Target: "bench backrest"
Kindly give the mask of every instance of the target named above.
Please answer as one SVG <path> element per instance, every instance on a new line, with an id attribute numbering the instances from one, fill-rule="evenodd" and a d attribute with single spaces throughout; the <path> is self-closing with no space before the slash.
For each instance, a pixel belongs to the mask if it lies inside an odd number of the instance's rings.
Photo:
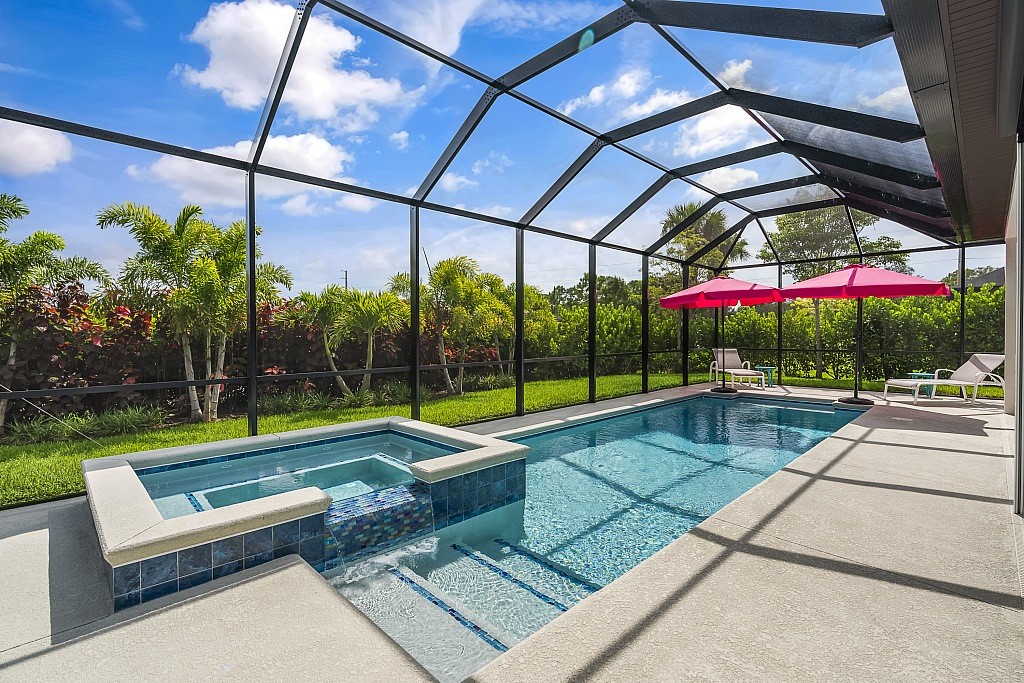
<path id="1" fill-rule="evenodd" d="M 738 354 L 737 348 L 727 348 L 725 349 L 714 349 L 715 357 L 719 369 L 739 369 L 744 366 Z M 723 359 L 723 350 L 724 352 L 724 362 Z"/>
<path id="2" fill-rule="evenodd" d="M 956 381 L 974 382 L 978 373 L 987 373 L 994 372 L 996 368 L 1003 363 L 1005 359 L 1005 355 L 999 354 L 973 354 L 969 360 L 951 374 L 950 379 Z"/>

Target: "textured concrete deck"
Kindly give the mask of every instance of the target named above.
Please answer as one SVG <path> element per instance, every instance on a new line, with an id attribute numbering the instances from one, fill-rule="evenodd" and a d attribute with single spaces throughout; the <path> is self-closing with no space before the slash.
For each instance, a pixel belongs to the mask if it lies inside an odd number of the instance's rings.
<path id="1" fill-rule="evenodd" d="M 957 400 L 922 401 L 916 408 L 899 398 L 862 416 L 684 536 L 501 657 L 471 679 L 476 681 L 881 680 L 1020 680 L 1024 675 L 1024 626 L 1015 539 L 1024 538 L 1009 501 L 1011 424 L 995 403 L 970 407 Z M 0 595 L 4 596 L 0 633 L 0 682 L 52 678 L 111 681 L 186 675 L 190 680 L 271 680 L 330 677 L 339 680 L 430 680 L 426 674 L 307 567 L 287 559 L 111 616 L 96 538 L 84 497 L 0 513 Z M 697 392 L 692 386 L 477 425 L 471 431 L 486 433 Z M 775 388 L 766 394 L 832 399 L 842 392 Z M 351 623 L 361 636 L 353 643 Z"/>
<path id="2" fill-rule="evenodd" d="M 923 401 L 915 408 L 897 399 L 872 409 L 673 543 L 490 664 L 470 679 L 482 683 L 535 681 L 824 680 L 1021 680 L 1024 676 L 1024 625 L 1015 538 L 1021 539 L 1019 520 L 1010 513 L 1010 422 L 993 403 L 971 407 L 953 399 Z M 835 392 L 776 389 L 768 394 L 833 397 Z"/>

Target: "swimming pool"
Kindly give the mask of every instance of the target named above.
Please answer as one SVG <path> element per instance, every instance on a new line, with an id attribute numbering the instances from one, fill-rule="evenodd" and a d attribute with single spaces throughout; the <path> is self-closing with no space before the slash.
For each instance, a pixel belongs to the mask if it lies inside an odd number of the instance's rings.
<path id="1" fill-rule="evenodd" d="M 392 552 L 324 573 L 337 588 L 443 682 L 459 681 L 581 600 L 635 566 L 855 418 L 860 412 L 835 409 L 829 404 L 742 398 L 733 400 L 699 397 L 515 439 L 531 448 L 526 464 L 526 499 L 444 529 Z"/>
<path id="2" fill-rule="evenodd" d="M 325 490 L 335 502 L 414 481 L 406 465 L 457 452 L 461 449 L 426 439 L 385 430 L 370 432 L 172 464 L 138 468 L 136 473 L 164 518 L 169 519 L 312 486 Z"/>

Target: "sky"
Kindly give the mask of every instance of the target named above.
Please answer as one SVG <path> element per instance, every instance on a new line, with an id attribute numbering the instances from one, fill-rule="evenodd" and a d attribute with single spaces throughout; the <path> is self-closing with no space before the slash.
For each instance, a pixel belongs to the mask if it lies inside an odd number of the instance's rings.
<path id="1" fill-rule="evenodd" d="M 296 8 L 283 0 L 196 1 L 130 3 L 125 0 L 42 1 L 0 4 L 0 104 L 229 156 L 245 157 Z M 484 91 L 482 84 L 321 7 L 311 19 L 263 159 L 266 164 L 399 194 L 412 194 Z M 114 273 L 136 247 L 123 229 L 98 229 L 94 216 L 108 204 L 129 201 L 146 204 L 170 219 L 189 202 L 199 204 L 210 219 L 224 224 L 243 217 L 243 175 L 239 172 L 0 120 L 0 191 L 20 195 L 33 213 L 12 226 L 10 238 L 45 228 L 65 236 L 69 252 L 100 260 Z M 408 270 L 408 207 L 262 177 L 257 182 L 257 214 L 264 257 L 292 270 L 297 292 L 345 280 L 357 288 L 382 289 L 392 274 Z M 671 31 L 707 68 L 728 85 L 916 122 L 916 118 L 891 38 L 860 49 L 687 30 Z M 522 92 L 598 130 L 607 130 L 714 92 L 714 86 L 647 26 L 634 24 L 522 85 Z M 608 0 L 358 0 L 352 5 L 490 76 L 498 76 L 619 5 Z M 591 141 L 589 137 L 508 96 L 499 97 L 428 199 L 502 218 L 518 219 Z M 536 220 L 536 224 L 589 238 L 661 174 L 620 150 L 606 148 Z M 627 141 L 632 148 L 672 168 L 760 144 L 770 139 L 743 111 L 728 106 Z M 514 278 L 514 232 L 508 228 L 424 211 L 421 242 L 429 263 L 457 254 L 471 255 L 486 270 Z M 586 246 L 531 234 L 526 241 L 527 281 L 544 289 L 576 283 L 587 265 Z M 657 238 L 665 210 L 677 203 L 706 200 L 708 195 L 682 181 L 673 181 L 608 240 L 625 246 L 644 247 Z M 693 180 L 718 192 L 806 175 L 807 169 L 785 154 L 708 172 Z M 619 251 L 599 251 L 599 272 L 638 278 L 640 257 Z M 942 277 L 956 261 L 953 253 L 915 256 L 912 263 L 921 275 Z M 928 246 L 929 239 L 885 220 L 868 229 L 899 238 L 908 246 Z M 829 9 L 881 13 L 879 2 L 834 2 Z M 978 250 L 969 265 L 1002 264 L 998 249 Z M 755 254 L 763 239 L 754 225 L 745 234 Z M 819 3 L 774 1 L 775 5 L 816 8 Z M 726 207 L 730 222 L 741 218 L 743 210 Z"/>

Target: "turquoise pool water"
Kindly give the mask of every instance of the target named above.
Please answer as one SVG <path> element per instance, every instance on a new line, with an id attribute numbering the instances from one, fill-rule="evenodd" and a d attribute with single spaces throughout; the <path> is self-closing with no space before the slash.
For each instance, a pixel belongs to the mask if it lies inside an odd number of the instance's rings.
<path id="1" fill-rule="evenodd" d="M 326 491 L 336 501 L 414 481 L 405 464 L 459 452 L 457 448 L 388 430 L 382 430 L 210 458 L 191 462 L 137 469 L 138 476 L 164 518 L 173 518 L 310 486 L 316 486 Z"/>
<path id="2" fill-rule="evenodd" d="M 858 411 L 834 410 L 832 405 L 749 399 L 726 400 L 700 397 L 517 439 L 531 448 L 526 465 L 526 500 L 457 524 L 386 554 L 325 574 L 335 586 L 444 683 L 460 681 L 487 662 L 683 534 L 859 415 Z"/>

